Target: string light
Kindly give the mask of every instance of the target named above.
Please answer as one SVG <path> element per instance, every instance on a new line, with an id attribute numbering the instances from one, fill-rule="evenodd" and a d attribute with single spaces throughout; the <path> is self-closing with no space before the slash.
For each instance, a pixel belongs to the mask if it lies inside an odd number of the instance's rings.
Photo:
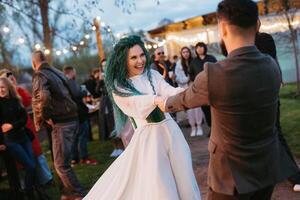
<path id="1" fill-rule="evenodd" d="M 70 50 L 76 51 L 78 50 L 78 46 L 84 46 L 86 42 L 87 41 L 81 40 L 79 43 L 72 46 L 71 46 L 69 50 L 67 48 L 65 48 L 61 50 L 55 50 L 53 47 L 52 52 L 55 52 L 55 55 L 59 56 L 65 54 L 67 54 L 69 51 Z M 40 50 L 42 49 L 46 55 L 47 55 L 51 54 L 51 50 L 44 47 L 40 44 L 36 43 L 34 46 L 35 51 L 36 50 Z M 112 36 L 112 31 L 110 27 L 103 22 L 101 22 L 100 26 L 104 28 L 103 30 L 110 34 L 110 35 L 114 41 L 115 43 L 115 38 L 113 34 Z M 2 30 L 4 33 L 8 33 L 11 31 L 9 27 L 8 26 L 4 26 L 3 25 Z M 25 42 L 25 41 L 24 37 L 19 37 L 17 41 L 20 44 L 24 44 Z M 84 35 L 84 39 L 88 40 L 89 39 L 91 38 L 91 34 L 87 33 Z M 91 25 L 91 30 L 95 31 L 96 30 L 96 26 L 94 24 L 92 27 Z M 116 35 L 118 39 L 124 36 L 119 33 L 117 34 Z M 100 21 L 101 19 L 101 17 L 99 16 L 95 18 Z"/>
<path id="2" fill-rule="evenodd" d="M 68 50 L 67 49 L 63 49 L 63 53 L 66 54 L 68 53 Z"/>
<path id="3" fill-rule="evenodd" d="M 49 49 L 45 49 L 44 53 L 47 55 L 51 54 L 50 53 L 50 50 Z"/>
<path id="4" fill-rule="evenodd" d="M 10 30 L 6 25 L 4 28 L 3 26 L 3 31 L 6 33 L 10 32 Z"/>
<path id="5" fill-rule="evenodd" d="M 57 50 L 56 53 L 57 56 L 60 56 L 62 52 L 59 50 Z"/>
<path id="6" fill-rule="evenodd" d="M 21 45 L 22 44 L 26 41 L 22 38 L 19 38 L 18 41 Z"/>
<path id="7" fill-rule="evenodd" d="M 35 44 L 35 48 L 36 50 L 40 50 L 41 46 L 40 44 Z"/>

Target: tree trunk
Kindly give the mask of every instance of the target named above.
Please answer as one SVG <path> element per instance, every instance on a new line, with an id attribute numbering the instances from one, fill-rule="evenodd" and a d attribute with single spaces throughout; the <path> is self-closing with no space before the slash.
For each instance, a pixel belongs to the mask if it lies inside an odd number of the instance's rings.
<path id="1" fill-rule="evenodd" d="M 297 38 L 297 30 L 293 30 L 292 37 L 293 50 L 295 59 L 296 71 L 297 88 L 296 95 L 298 96 L 300 93 L 300 83 L 299 70 L 299 66 L 298 55 L 299 51 L 297 42 L 298 41 Z"/>
<path id="2" fill-rule="evenodd" d="M 269 12 L 268 5 L 269 7 L 268 3 L 269 5 L 269 0 L 263 0 L 264 9 L 264 13 L 266 16 Z"/>
<path id="3" fill-rule="evenodd" d="M 52 61 L 52 43 L 51 36 L 52 38 L 51 31 L 49 24 L 49 20 L 48 15 L 49 5 L 48 0 L 39 0 L 39 4 L 40 12 L 42 20 L 43 32 L 43 40 L 45 48 L 49 50 L 50 52 L 50 54 L 46 55 L 48 62 L 51 63 Z"/>
<path id="4" fill-rule="evenodd" d="M 6 44 L 4 42 L 2 37 L 0 37 L 0 59 L 2 56 L 2 62 L 0 67 L 6 68 L 10 68 L 12 65 L 12 58 L 13 52 L 8 50 L 6 47 Z"/>
<path id="5" fill-rule="evenodd" d="M 296 83 L 297 87 L 296 91 L 296 95 L 297 97 L 300 93 L 300 83 L 299 70 L 298 51 L 299 50 L 298 47 L 297 33 L 297 29 L 294 28 L 292 24 L 293 20 L 293 14 L 297 14 L 295 13 L 289 13 L 290 9 L 290 4 L 289 0 L 281 0 L 281 5 L 283 9 L 286 20 L 287 20 L 288 26 L 290 33 L 290 37 L 292 44 L 294 56 L 295 61 L 296 73 Z"/>

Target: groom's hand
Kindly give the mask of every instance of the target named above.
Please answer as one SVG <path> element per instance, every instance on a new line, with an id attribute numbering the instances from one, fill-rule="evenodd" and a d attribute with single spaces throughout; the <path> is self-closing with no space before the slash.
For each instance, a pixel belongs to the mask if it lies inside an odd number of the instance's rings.
<path id="1" fill-rule="evenodd" d="M 165 103 L 167 99 L 167 97 L 161 96 L 156 96 L 154 102 L 160 109 L 161 111 L 165 112 L 166 111 L 165 107 Z"/>

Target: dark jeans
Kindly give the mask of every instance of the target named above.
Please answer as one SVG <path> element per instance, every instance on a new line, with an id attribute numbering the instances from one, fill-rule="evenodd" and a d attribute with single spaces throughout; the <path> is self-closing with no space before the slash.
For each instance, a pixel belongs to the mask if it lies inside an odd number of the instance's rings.
<path id="1" fill-rule="evenodd" d="M 209 188 L 207 200 L 269 200 L 271 199 L 274 188 L 274 186 L 270 186 L 263 189 L 259 190 L 258 190 L 254 192 L 242 194 L 228 195 L 223 194 L 215 192 Z"/>
<path id="2" fill-rule="evenodd" d="M 66 195 L 71 195 L 76 194 L 74 195 L 84 196 L 84 191 L 79 182 L 71 166 L 71 148 L 74 140 L 74 136 L 78 128 L 78 121 L 74 121 L 66 123 L 58 123 L 53 126 L 52 135 L 53 154 L 54 160 L 54 166 L 62 184 L 62 193 Z"/>
<path id="3" fill-rule="evenodd" d="M 85 121 L 79 124 L 79 128 L 76 134 L 75 133 L 74 142 L 72 148 L 72 160 L 74 160 L 78 161 L 79 159 L 79 153 L 81 159 L 86 159 L 88 158 L 88 154 L 87 145 L 89 138 L 89 122 L 90 121 L 86 120 Z"/>
<path id="4" fill-rule="evenodd" d="M 104 140 L 108 140 L 110 137 L 110 135 L 114 128 L 114 122 L 113 109 L 112 104 L 108 96 L 103 96 L 102 99 L 99 111 L 99 121 L 100 129 L 99 136 L 99 140 L 104 141 Z"/>
<path id="5" fill-rule="evenodd" d="M 210 106 L 204 105 L 206 106 L 201 106 L 201 108 L 205 116 L 206 122 L 209 128 L 210 126 L 211 128 L 211 115 Z"/>
<path id="6" fill-rule="evenodd" d="M 8 149 L 8 150 L 13 157 L 25 167 L 26 174 L 25 177 L 25 185 L 26 189 L 32 189 L 34 185 L 35 187 L 36 182 L 35 171 L 36 165 L 31 143 L 28 138 L 25 142 L 21 143 L 19 143 L 11 141 L 6 141 L 6 145 Z"/>
<path id="7" fill-rule="evenodd" d="M 3 159 L 7 171 L 9 184 L 11 190 L 16 192 L 21 189 L 18 173 L 16 166 L 15 160 L 14 159 L 8 150 L 3 150 L 5 151 L 0 151 L 0 155 Z"/>

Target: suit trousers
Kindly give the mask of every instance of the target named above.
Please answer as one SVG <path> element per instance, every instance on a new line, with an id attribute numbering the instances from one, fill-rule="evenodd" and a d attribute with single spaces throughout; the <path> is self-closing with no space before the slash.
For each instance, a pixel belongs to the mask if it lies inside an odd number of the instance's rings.
<path id="1" fill-rule="evenodd" d="M 208 195 L 207 200 L 269 200 L 271 199 L 274 188 L 274 186 L 270 186 L 250 193 L 240 194 L 237 193 L 232 196 L 233 195 L 227 195 L 215 192 L 210 188 L 208 192 Z"/>

